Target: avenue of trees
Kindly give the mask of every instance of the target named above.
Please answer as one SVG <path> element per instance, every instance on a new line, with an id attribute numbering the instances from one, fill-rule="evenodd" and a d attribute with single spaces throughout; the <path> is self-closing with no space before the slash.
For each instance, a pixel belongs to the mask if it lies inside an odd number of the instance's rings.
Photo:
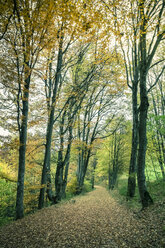
<path id="1" fill-rule="evenodd" d="M 163 41 L 165 40 L 165 24 L 163 20 L 165 12 L 165 0 L 128 0 L 124 1 L 104 0 L 77 1 L 31 0 L 2 0 L 0 4 L 0 113 L 1 117 L 0 124 L 0 180 L 2 192 L 0 196 L 7 215 L 13 214 L 9 206 L 14 205 L 16 219 L 22 218 L 25 212 L 31 211 L 37 207 L 41 209 L 49 203 L 56 204 L 64 198 L 69 190 L 76 194 L 80 194 L 89 183 L 93 189 L 95 182 L 106 182 L 110 190 L 114 189 L 120 174 L 128 175 L 127 197 L 131 198 L 135 196 L 136 180 L 143 209 L 151 204 L 153 200 L 146 183 L 146 174 L 148 170 L 153 171 L 156 180 L 161 178 L 165 180 L 165 90 L 164 74 L 165 48 Z"/>

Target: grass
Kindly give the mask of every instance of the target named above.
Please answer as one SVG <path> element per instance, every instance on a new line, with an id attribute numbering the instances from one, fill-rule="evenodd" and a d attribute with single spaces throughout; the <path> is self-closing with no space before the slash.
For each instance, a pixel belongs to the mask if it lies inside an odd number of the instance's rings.
<path id="1" fill-rule="evenodd" d="M 165 200 L 165 181 L 162 180 L 162 179 L 158 179 L 160 180 L 148 182 L 147 185 L 149 192 L 151 192 L 151 195 L 154 201 L 160 201 Z"/>
<path id="2" fill-rule="evenodd" d="M 127 199 L 127 182 L 128 180 L 126 175 L 124 175 L 119 178 L 116 187 L 115 186 L 114 190 L 110 191 L 111 195 L 121 204 L 123 204 L 132 209 L 135 210 L 141 209 L 141 205 L 140 198 L 138 190 L 138 187 L 136 186 L 135 196 L 133 198 L 129 199 Z M 152 198 L 155 203 L 161 201 L 165 201 L 165 181 L 161 180 L 163 179 L 156 180 L 155 181 L 153 177 L 151 181 L 151 178 L 150 181 L 147 181 L 147 188 Z"/>

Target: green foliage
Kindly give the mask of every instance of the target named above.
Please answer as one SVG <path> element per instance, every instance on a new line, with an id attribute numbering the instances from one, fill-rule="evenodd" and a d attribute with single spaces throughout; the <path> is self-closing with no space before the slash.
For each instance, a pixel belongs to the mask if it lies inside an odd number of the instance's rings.
<path id="1" fill-rule="evenodd" d="M 10 165 L 9 165 L 2 160 L 2 162 L 0 162 L 0 177 L 1 179 L 5 179 L 7 181 L 13 182 L 17 182 L 16 173 L 12 166 Z"/>
<path id="2" fill-rule="evenodd" d="M 0 179 L 0 203 L 1 201 L 0 208 L 0 226 L 5 224 L 14 219 L 15 217 L 15 206 L 16 192 L 17 184 L 14 182 L 4 179 Z M 30 185 L 25 185 L 24 200 L 25 210 L 25 214 L 33 213 L 36 210 L 38 206 L 38 200 L 40 185 L 34 185 L 30 187 L 28 186 Z"/>
<path id="3" fill-rule="evenodd" d="M 89 180 L 85 180 L 84 183 L 82 190 L 83 193 L 90 192 L 92 190 L 92 186 L 90 181 Z"/>
<path id="4" fill-rule="evenodd" d="M 27 214 L 32 213 L 36 211 L 37 208 L 38 210 L 38 203 L 39 193 L 41 186 L 40 184 L 36 185 L 25 185 L 24 198 L 25 214 Z"/>
<path id="5" fill-rule="evenodd" d="M 15 213 L 15 207 L 16 189 L 16 183 L 9 181 L 4 180 L 6 179 L 0 179 L 0 203 L 1 201 L 0 208 L 0 226 L 5 224 L 9 222 L 11 220 L 13 220 Z"/>
<path id="6" fill-rule="evenodd" d="M 146 177 L 146 181 L 151 182 L 151 181 L 160 180 L 162 179 L 162 174 L 159 161 L 158 160 L 157 154 L 155 150 L 156 149 L 151 149 L 152 145 L 151 143 L 147 145 L 149 146 L 148 147 L 146 159 L 146 167 L 145 171 Z"/>
<path id="7" fill-rule="evenodd" d="M 19 18 L 17 11 L 13 17 L 15 21 L 10 23 L 7 38 L 1 44 L 3 56 L 0 67 L 2 74 L 2 82 L 6 97 L 2 101 L 4 106 L 3 117 L 0 122 L 1 126 L 12 124 L 16 132 L 15 125 L 20 117 L 20 123 L 26 117 L 20 114 L 16 117 L 17 110 L 22 109 L 22 100 L 28 99 L 20 96 L 28 92 L 24 79 L 26 79 L 27 69 L 23 62 L 23 58 L 27 57 L 25 62 L 36 61 L 41 50 L 42 63 L 37 63 L 34 76 L 31 69 L 29 72 L 32 77 L 32 84 L 29 117 L 29 126 L 35 130 L 42 125 L 45 129 L 46 109 L 49 104 L 56 108 L 56 114 L 61 112 L 66 99 L 75 99 L 78 108 L 78 101 L 85 91 L 86 93 L 79 112 L 79 118 L 75 117 L 73 134 L 74 138 L 70 161 L 69 175 L 71 179 L 67 186 L 67 193 L 75 196 L 78 192 L 78 183 L 75 174 L 78 155 L 82 149 L 82 156 L 90 148 L 94 150 L 94 146 L 89 140 L 92 128 L 101 137 L 103 132 L 108 138 L 99 141 L 97 155 L 98 162 L 95 173 L 97 182 L 108 183 L 108 172 L 110 176 L 115 171 L 119 176 L 128 172 L 131 142 L 131 123 L 120 116 L 115 118 L 110 115 L 105 122 L 106 130 L 102 130 L 105 117 L 110 111 L 107 101 L 117 110 L 116 106 L 120 101 L 115 102 L 115 95 L 119 99 L 124 89 L 125 84 L 124 69 L 124 62 L 117 49 L 109 46 L 111 35 L 107 37 L 107 29 L 111 24 L 99 15 L 100 6 L 90 12 L 91 6 L 80 1 L 79 4 L 61 3 L 56 4 L 52 1 L 43 1 L 39 9 L 35 3 L 31 11 L 32 16 L 27 14 L 29 10 L 26 5 L 22 4 Z M 147 186 L 155 198 L 164 194 L 162 187 L 161 174 L 158 162 L 163 156 L 164 150 L 159 148 L 163 141 L 159 141 L 165 134 L 165 115 L 158 112 L 165 106 L 162 102 L 164 89 L 163 82 L 161 87 L 159 78 L 159 85 L 156 101 L 158 111 L 154 111 L 154 104 L 148 116 L 148 155 L 146 163 Z M 8 163 L 0 163 L 0 181 L 1 219 L 6 221 L 14 216 L 14 208 L 15 204 L 18 160 L 19 144 L 18 137 L 13 137 L 9 144 L 4 142 L 0 156 Z M 37 205 L 45 147 L 45 135 L 31 135 L 29 128 L 26 152 L 25 195 L 24 195 L 25 213 L 33 212 Z M 120 177 L 114 191 L 123 199 L 127 192 L 127 177 Z M 44 102 L 42 95 L 44 86 L 41 82 L 41 89 L 34 83 L 41 79 L 48 86 L 47 105 L 43 107 L 44 103 L 39 106 L 40 101 L 36 100 L 36 96 Z M 60 43 L 60 49 L 65 56 L 59 73 L 54 74 L 56 63 L 58 68 L 58 47 L 56 43 Z M 86 177 L 82 191 L 88 193 L 91 189 L 91 184 L 89 180 L 93 174 L 92 166 Z M 5 29 L 8 16 L 14 12 L 7 3 L 6 7 L 1 6 L 3 11 L 8 13 L 2 23 L 2 30 L 6 32 Z M 126 39 L 129 35 L 127 28 L 123 31 L 124 22 L 118 23 L 119 33 L 114 35 L 120 39 L 121 33 Z M 57 157 L 57 152 L 51 160 L 51 175 L 54 182 Z M 58 94 L 53 101 L 54 92 L 53 88 L 59 75 L 60 80 Z M 94 129 L 97 114 L 102 121 L 100 131 Z M 16 108 L 12 107 L 12 116 L 6 112 L 12 102 Z M 108 110 L 100 117 L 102 106 L 108 106 Z M 86 138 L 81 139 L 76 137 L 77 130 L 81 129 L 79 136 L 85 136 L 86 131 Z M 81 119 L 83 115 L 83 109 L 88 109 L 84 117 L 84 124 Z M 65 130 L 63 138 L 64 142 L 62 146 L 66 148 Z M 54 133 L 54 140 L 56 140 L 58 124 Z M 103 98 L 98 95 L 105 92 L 103 87 L 107 88 Z M 14 82 L 13 87 L 8 87 L 8 82 Z M 72 114 L 68 104 L 64 110 L 69 109 L 69 115 Z M 134 31 L 130 35 L 138 40 L 140 36 L 134 37 Z M 38 115 L 38 109 L 43 109 L 43 112 L 39 111 L 40 119 Z M 159 29 L 160 19 L 155 30 Z M 53 50 L 52 57 L 47 55 Z M 27 45 L 21 42 L 25 38 Z M 134 200 L 139 197 L 137 191 Z M 65 41 L 64 46 L 60 41 Z M 49 73 L 47 66 L 51 68 Z M 34 45 L 30 46 L 32 40 Z M 14 87 L 18 83 L 19 87 Z M 114 19 L 116 24 L 118 20 Z M 128 19 L 131 17 L 126 15 Z"/>
<path id="8" fill-rule="evenodd" d="M 68 183 L 67 186 L 67 192 L 68 192 L 73 195 L 76 195 L 77 194 L 78 186 L 77 177 L 75 176 L 74 175 Z"/>
<path id="9" fill-rule="evenodd" d="M 118 180 L 118 183 L 116 188 L 112 191 L 111 190 L 111 194 L 122 204 L 126 204 L 128 207 L 133 208 L 139 208 L 141 207 L 139 194 L 138 187 L 136 187 L 135 191 L 135 195 L 133 199 L 129 200 L 128 198 L 127 200 L 127 191 L 128 179 L 128 175 L 124 175 L 126 174 L 122 175 Z"/>
<path id="10" fill-rule="evenodd" d="M 67 186 L 67 195 L 77 195 L 78 193 L 78 186 L 77 177 L 75 176 L 74 175 L 68 183 Z M 82 188 L 82 193 L 90 192 L 92 190 L 92 186 L 90 180 L 86 180 L 85 179 L 84 184 Z"/>
<path id="11" fill-rule="evenodd" d="M 96 183 L 99 183 L 108 184 L 108 171 L 110 170 L 112 174 L 114 164 L 116 164 L 118 170 L 118 174 L 121 175 L 124 173 L 127 173 L 129 164 L 130 154 L 131 148 L 130 150 L 131 142 L 131 134 L 130 130 L 131 130 L 129 121 L 124 121 L 124 119 L 116 131 L 114 135 L 110 135 L 109 137 L 105 139 L 100 142 L 100 149 L 97 150 L 97 156 L 98 162 L 96 168 Z M 113 123 L 115 131 L 115 129 L 118 123 L 118 119 Z M 115 147 L 119 149 L 115 153 Z M 115 143 L 115 138 L 116 140 L 116 146 Z"/>
<path id="12" fill-rule="evenodd" d="M 0 158 L 0 226 L 7 223 L 15 218 L 15 203 L 16 199 L 17 181 L 17 149 L 16 144 L 14 145 L 14 141 L 10 141 L 10 143 L 5 146 L 1 147 L 1 156 L 3 159 Z M 40 187 L 41 166 L 37 163 L 42 159 L 40 151 L 35 149 L 35 144 L 38 144 L 32 140 L 29 141 L 29 146 L 27 146 L 28 160 L 27 158 L 26 165 L 25 183 L 24 192 L 24 202 L 25 214 L 31 213 L 38 208 L 38 198 Z M 38 138 L 37 142 L 40 140 Z M 33 161 L 35 157 L 35 162 Z M 4 150 L 7 149 L 7 153 L 6 150 Z M 30 152 L 33 151 L 35 152 Z"/>
<path id="13" fill-rule="evenodd" d="M 13 169 L 13 168 L 3 161 L 1 161 L 0 164 L 0 206 L 0 225 L 6 224 L 6 223 L 14 218 L 15 212 L 15 207 L 16 189 L 16 175 Z"/>
<path id="14" fill-rule="evenodd" d="M 147 182 L 148 189 L 151 193 L 152 197 L 155 202 L 158 201 L 165 200 L 165 181 L 164 181 L 161 179 L 153 181 L 150 182 Z"/>
<path id="15" fill-rule="evenodd" d="M 113 191 L 110 191 L 111 195 L 121 204 L 123 204 L 132 209 L 140 209 L 141 207 L 140 198 L 138 190 L 138 186 L 136 186 L 136 189 L 134 198 L 128 199 L 127 198 L 127 186 L 128 180 L 127 175 L 123 175 L 119 177 L 117 185 Z M 149 191 L 154 201 L 155 202 L 164 201 L 165 199 L 165 190 L 164 192 L 165 186 L 165 181 L 161 180 L 163 179 L 155 180 L 155 177 L 153 177 L 149 179 L 153 179 L 151 181 L 147 181 L 147 188 Z"/>

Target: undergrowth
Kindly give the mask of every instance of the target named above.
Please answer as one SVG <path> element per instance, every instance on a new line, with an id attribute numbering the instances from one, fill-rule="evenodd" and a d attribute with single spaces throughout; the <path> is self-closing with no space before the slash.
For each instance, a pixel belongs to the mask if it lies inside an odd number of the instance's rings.
<path id="1" fill-rule="evenodd" d="M 141 209 L 141 205 L 140 198 L 138 190 L 138 187 L 136 186 L 135 196 L 132 198 L 128 198 L 127 195 L 127 182 L 128 180 L 126 176 L 121 176 L 118 180 L 117 184 L 114 189 L 115 190 L 111 190 L 110 193 L 120 204 L 123 204 L 132 209 L 135 210 Z M 161 179 L 157 180 L 153 180 L 147 181 L 147 188 L 155 204 L 156 203 L 164 201 L 165 201 L 165 181 L 162 180 L 164 179 Z"/>
<path id="2" fill-rule="evenodd" d="M 0 179 L 0 189 L 1 187 L 0 196 L 0 226 L 6 225 L 7 224 L 15 219 L 15 211 L 16 191 L 16 187 L 15 183 L 10 182 L 6 182 L 6 180 L 4 179 Z M 24 204 L 25 216 L 29 214 L 31 214 L 37 211 L 38 209 L 38 197 L 39 193 L 34 191 L 33 193 L 27 195 L 25 194 Z M 73 179 L 68 185 L 66 192 L 66 198 L 62 199 L 61 203 L 63 203 L 72 199 L 79 195 L 76 194 L 77 184 L 77 182 L 74 177 Z M 85 180 L 84 185 L 83 184 L 81 195 L 86 193 L 92 191 L 92 188 L 91 183 L 89 180 Z M 45 203 L 45 207 L 48 207 L 52 205 L 52 203 L 46 199 Z"/>

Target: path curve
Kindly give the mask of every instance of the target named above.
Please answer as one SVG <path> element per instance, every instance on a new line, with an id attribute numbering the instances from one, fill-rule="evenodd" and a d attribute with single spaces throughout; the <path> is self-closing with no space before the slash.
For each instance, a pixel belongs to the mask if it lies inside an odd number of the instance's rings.
<path id="1" fill-rule="evenodd" d="M 23 219 L 14 222 L 0 229 L 0 247 L 3 248 L 106 248 L 123 248 L 121 247 L 134 248 L 165 247 L 160 239 L 159 234 L 157 229 L 151 225 L 145 219 L 138 217 L 133 213 L 117 203 L 110 195 L 107 190 L 99 186 L 93 191 L 83 196 L 75 197 L 76 201 L 72 200 L 68 202 L 43 209 L 32 215 L 27 216 Z"/>

